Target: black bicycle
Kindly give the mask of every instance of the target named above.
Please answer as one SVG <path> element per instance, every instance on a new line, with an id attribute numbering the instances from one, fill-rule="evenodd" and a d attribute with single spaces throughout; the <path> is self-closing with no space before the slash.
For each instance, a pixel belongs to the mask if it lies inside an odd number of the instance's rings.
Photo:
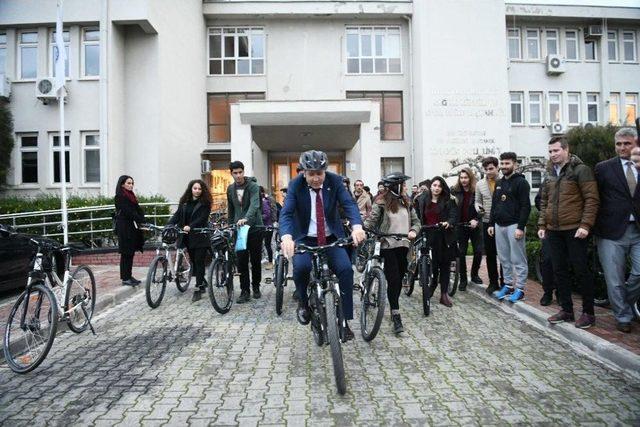
<path id="1" fill-rule="evenodd" d="M 236 225 L 229 225 L 217 227 L 196 229 L 196 231 L 207 233 L 210 235 L 212 255 L 212 261 L 209 268 L 206 281 L 211 304 L 216 311 L 221 314 L 226 314 L 230 310 L 233 303 L 234 293 L 234 287 L 233 280 L 236 266 L 235 255 L 236 254 L 234 246 Z"/>
<path id="2" fill-rule="evenodd" d="M 345 335 L 346 331 L 346 322 L 342 308 L 339 284 L 337 279 L 330 270 L 326 253 L 329 248 L 350 246 L 354 240 L 350 238 L 342 238 L 330 244 L 319 246 L 309 246 L 302 244 L 296 245 L 295 254 L 311 253 L 312 259 L 312 267 L 309 285 L 307 289 L 309 298 L 309 306 L 311 310 L 311 329 L 316 343 L 319 347 L 326 344 L 330 345 L 335 380 L 338 393 L 342 395 L 346 393 L 346 382 L 342 354 L 341 343 L 346 341 Z"/>
<path id="3" fill-rule="evenodd" d="M 360 318 L 361 332 L 362 336 L 365 341 L 372 341 L 378 333 L 384 313 L 387 294 L 387 285 L 386 278 L 384 274 L 384 260 L 380 254 L 381 246 L 381 239 L 386 238 L 391 238 L 397 240 L 407 239 L 407 234 L 390 234 L 380 233 L 371 229 L 366 229 L 367 232 L 373 236 L 365 241 L 364 244 L 368 244 L 374 248 L 371 256 L 366 263 L 358 286 L 361 293 L 361 314 Z"/>
<path id="4" fill-rule="evenodd" d="M 268 284 L 270 282 L 274 284 L 276 291 L 276 311 L 277 315 L 281 315 L 283 306 L 284 296 L 284 289 L 287 285 L 288 279 L 289 261 L 282 252 L 281 247 L 281 238 L 278 227 L 274 226 L 265 227 L 265 231 L 275 231 L 275 237 L 274 237 L 276 244 L 274 255 L 274 262 L 275 266 L 273 270 L 273 277 L 265 279 Z"/>
<path id="5" fill-rule="evenodd" d="M 35 249 L 34 257 L 32 258 L 26 286 L 11 309 L 7 322 L 4 335 L 4 356 L 9 366 L 14 372 L 23 374 L 31 371 L 42 363 L 53 345 L 59 320 L 65 321 L 73 332 L 80 333 L 89 328 L 95 336 L 95 331 L 91 323 L 91 318 L 94 312 L 96 297 L 96 285 L 93 273 L 89 267 L 84 265 L 78 266 L 71 272 L 71 254 L 80 250 L 70 246 L 62 246 L 52 241 L 38 239 L 31 236 L 19 234 L 0 226 L 0 233 L 10 238 L 19 238 L 28 239 Z M 65 259 L 64 275 L 61 280 L 55 268 L 55 254 L 62 254 Z"/>

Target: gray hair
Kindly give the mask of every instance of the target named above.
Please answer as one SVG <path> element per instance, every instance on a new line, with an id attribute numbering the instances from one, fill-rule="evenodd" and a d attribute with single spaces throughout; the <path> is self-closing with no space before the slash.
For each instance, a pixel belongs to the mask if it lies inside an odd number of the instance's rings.
<path id="1" fill-rule="evenodd" d="M 631 127 L 624 127 L 620 129 L 615 133 L 615 139 L 622 138 L 630 137 L 634 139 L 637 139 L 638 135 L 636 129 L 635 129 Z"/>

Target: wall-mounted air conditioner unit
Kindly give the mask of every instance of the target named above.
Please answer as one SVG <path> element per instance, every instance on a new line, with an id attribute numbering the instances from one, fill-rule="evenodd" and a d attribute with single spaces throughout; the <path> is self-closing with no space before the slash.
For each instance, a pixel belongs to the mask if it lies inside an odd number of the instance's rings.
<path id="1" fill-rule="evenodd" d="M 563 57 L 559 55 L 548 55 L 546 63 L 547 65 L 547 74 L 551 75 L 555 75 L 560 74 L 565 72 L 565 61 Z"/>
<path id="2" fill-rule="evenodd" d="M 550 130 L 551 128 L 551 134 L 554 135 L 563 135 L 565 132 L 565 128 L 563 124 L 558 122 L 553 122 L 555 123 L 551 123 Z"/>
<path id="3" fill-rule="evenodd" d="M 49 101 L 59 99 L 54 89 L 55 85 L 55 78 L 51 77 L 44 77 L 46 78 L 41 78 L 36 81 L 36 97 L 40 100 L 45 104 L 49 104 Z M 65 88 L 64 95 L 64 102 L 66 103 L 68 101 L 69 93 Z"/>
<path id="4" fill-rule="evenodd" d="M 209 160 L 201 160 L 201 174 L 209 174 L 211 171 L 211 161 Z"/>
<path id="5" fill-rule="evenodd" d="M 585 28 L 584 29 L 584 35 L 585 39 L 589 39 L 600 38 L 603 34 L 603 30 L 601 25 L 592 25 Z"/>
<path id="6" fill-rule="evenodd" d="M 4 74 L 0 74 L 0 98 L 2 98 L 6 100 L 9 100 L 11 95 L 11 82 L 8 77 L 7 78 Z"/>

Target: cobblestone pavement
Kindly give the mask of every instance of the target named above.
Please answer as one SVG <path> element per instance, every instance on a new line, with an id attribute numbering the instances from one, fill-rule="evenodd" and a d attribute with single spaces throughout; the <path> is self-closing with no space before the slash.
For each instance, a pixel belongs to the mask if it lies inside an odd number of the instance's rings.
<path id="1" fill-rule="evenodd" d="M 400 297 L 406 332 L 399 339 L 393 335 L 387 314 L 378 337 L 371 343 L 365 343 L 359 336 L 343 347 L 348 389 L 346 396 L 336 394 L 328 347 L 317 348 L 307 327 L 300 326 L 294 321 L 295 303 L 290 299 L 291 285 L 286 289 L 285 310 L 282 317 L 275 316 L 273 286 L 263 285 L 263 298 L 244 305 L 234 305 L 228 315 L 217 315 L 206 298 L 192 305 L 191 290 L 182 295 L 170 285 L 161 307 L 151 311 L 141 293 L 96 317 L 97 336 L 66 333 L 56 338 L 51 354 L 36 371 L 26 375 L 13 374 L 4 364 L 0 368 L 0 424 L 11 425 L 231 425 L 427 425 L 543 424 L 550 425 L 640 425 L 640 387 L 637 382 L 611 371 L 492 306 L 467 293 L 457 293 L 452 310 L 435 303 L 430 318 L 420 316 L 420 288 L 410 298 Z M 351 326 L 357 332 L 357 320 Z"/>

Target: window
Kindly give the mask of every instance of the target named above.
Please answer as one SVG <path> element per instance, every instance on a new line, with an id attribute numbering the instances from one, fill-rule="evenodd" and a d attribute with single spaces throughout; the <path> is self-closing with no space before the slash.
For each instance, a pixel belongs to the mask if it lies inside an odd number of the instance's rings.
<path id="1" fill-rule="evenodd" d="M 380 102 L 380 116 L 381 140 L 385 141 L 398 140 L 403 140 L 403 103 L 402 92 L 356 92 L 348 91 L 346 94 L 346 99 L 369 98 Z"/>
<path id="2" fill-rule="evenodd" d="M 610 62 L 618 62 L 618 35 L 617 31 L 608 31 L 607 39 L 608 43 L 608 58 Z"/>
<path id="3" fill-rule="evenodd" d="M 38 183 L 38 138 L 37 134 L 24 134 L 18 136 L 20 143 L 21 184 L 31 184 Z"/>
<path id="4" fill-rule="evenodd" d="M 347 27 L 346 34 L 347 74 L 394 74 L 401 73 L 401 50 L 400 27 Z"/>
<path id="5" fill-rule="evenodd" d="M 208 44 L 209 52 L 209 75 L 263 75 L 265 71 L 265 37 L 263 28 L 240 27 L 234 28 L 222 27 L 209 28 Z"/>
<path id="6" fill-rule="evenodd" d="M 562 93 L 548 93 L 548 103 L 549 121 L 550 123 L 561 122 L 562 118 L 561 111 L 562 113 Z"/>
<path id="7" fill-rule="evenodd" d="M 61 183 L 61 178 L 60 147 L 59 134 L 50 134 L 51 144 L 52 183 Z M 65 149 L 65 174 L 66 182 L 70 184 L 70 158 L 69 135 L 65 135 L 64 139 Z"/>
<path id="8" fill-rule="evenodd" d="M 578 34 L 577 30 L 565 30 L 565 36 L 566 50 L 565 48 L 566 56 L 565 54 L 567 60 L 579 60 L 578 47 Z"/>
<path id="9" fill-rule="evenodd" d="M 585 61 L 596 61 L 598 60 L 597 53 L 597 42 L 594 40 L 589 40 L 585 39 L 584 44 Z"/>
<path id="10" fill-rule="evenodd" d="M 82 77 L 95 77 L 100 75 L 100 33 L 98 28 L 84 28 L 82 31 L 82 47 L 81 51 L 82 55 L 81 61 Z"/>
<path id="11" fill-rule="evenodd" d="M 587 93 L 587 121 L 591 123 L 597 123 L 599 119 L 598 118 L 598 113 L 599 105 L 598 94 L 592 93 Z"/>
<path id="12" fill-rule="evenodd" d="M 37 61 L 38 33 L 35 31 L 26 31 L 19 34 L 18 61 L 18 66 L 20 79 L 35 79 L 37 76 Z"/>
<path id="13" fill-rule="evenodd" d="M 529 125 L 540 125 L 542 122 L 542 92 L 529 92 Z"/>
<path id="14" fill-rule="evenodd" d="M 55 30 L 50 32 L 50 65 L 49 63 L 50 75 L 55 76 L 55 60 L 57 56 L 57 48 L 55 38 Z M 63 30 L 63 39 L 65 47 L 66 56 L 65 67 L 65 77 L 69 78 L 69 30 Z"/>
<path id="15" fill-rule="evenodd" d="M 0 33 L 0 74 L 6 74 L 5 66 L 6 62 L 7 42 L 7 37 L 5 33 Z"/>
<path id="16" fill-rule="evenodd" d="M 623 31 L 623 62 L 636 62 L 636 35 L 634 31 Z"/>
<path id="17" fill-rule="evenodd" d="M 400 157 L 388 157 L 386 158 L 381 158 L 381 176 L 385 176 L 393 172 L 398 172 L 404 174 L 404 158 Z"/>
<path id="18" fill-rule="evenodd" d="M 508 28 L 508 51 L 510 59 L 521 59 L 520 46 L 521 42 L 520 37 L 520 29 L 516 28 Z"/>
<path id="19" fill-rule="evenodd" d="M 558 43 L 558 31 L 554 29 L 552 30 L 546 30 L 545 35 L 546 33 L 546 39 L 547 55 L 555 55 L 559 54 Z"/>
<path id="20" fill-rule="evenodd" d="M 540 59 L 540 44 L 539 29 L 527 29 L 526 32 L 527 59 Z"/>
<path id="21" fill-rule="evenodd" d="M 523 124 L 523 92 L 511 92 L 510 95 L 511 124 Z"/>
<path id="22" fill-rule="evenodd" d="M 96 184 L 100 183 L 100 137 L 98 132 L 87 132 L 82 135 L 82 150 L 83 172 L 83 184 Z"/>
<path id="23" fill-rule="evenodd" d="M 609 102 L 609 123 L 616 125 L 620 122 L 619 112 L 620 94 L 618 93 L 610 93 Z"/>
<path id="24" fill-rule="evenodd" d="M 567 93 L 568 119 L 568 125 L 580 125 L 580 93 Z"/>
<path id="25" fill-rule="evenodd" d="M 540 188 L 542 181 L 542 172 L 540 171 L 535 170 L 531 171 L 531 188 L 535 189 Z"/>
<path id="26" fill-rule="evenodd" d="M 625 96 L 625 125 L 633 125 L 637 115 L 638 98 L 638 94 L 633 94 L 627 93 Z"/>
<path id="27" fill-rule="evenodd" d="M 208 95 L 208 125 L 209 143 L 217 143 L 230 142 L 231 138 L 230 131 L 230 104 L 241 100 L 248 99 L 261 100 L 265 99 L 265 93 L 214 93 Z"/>

